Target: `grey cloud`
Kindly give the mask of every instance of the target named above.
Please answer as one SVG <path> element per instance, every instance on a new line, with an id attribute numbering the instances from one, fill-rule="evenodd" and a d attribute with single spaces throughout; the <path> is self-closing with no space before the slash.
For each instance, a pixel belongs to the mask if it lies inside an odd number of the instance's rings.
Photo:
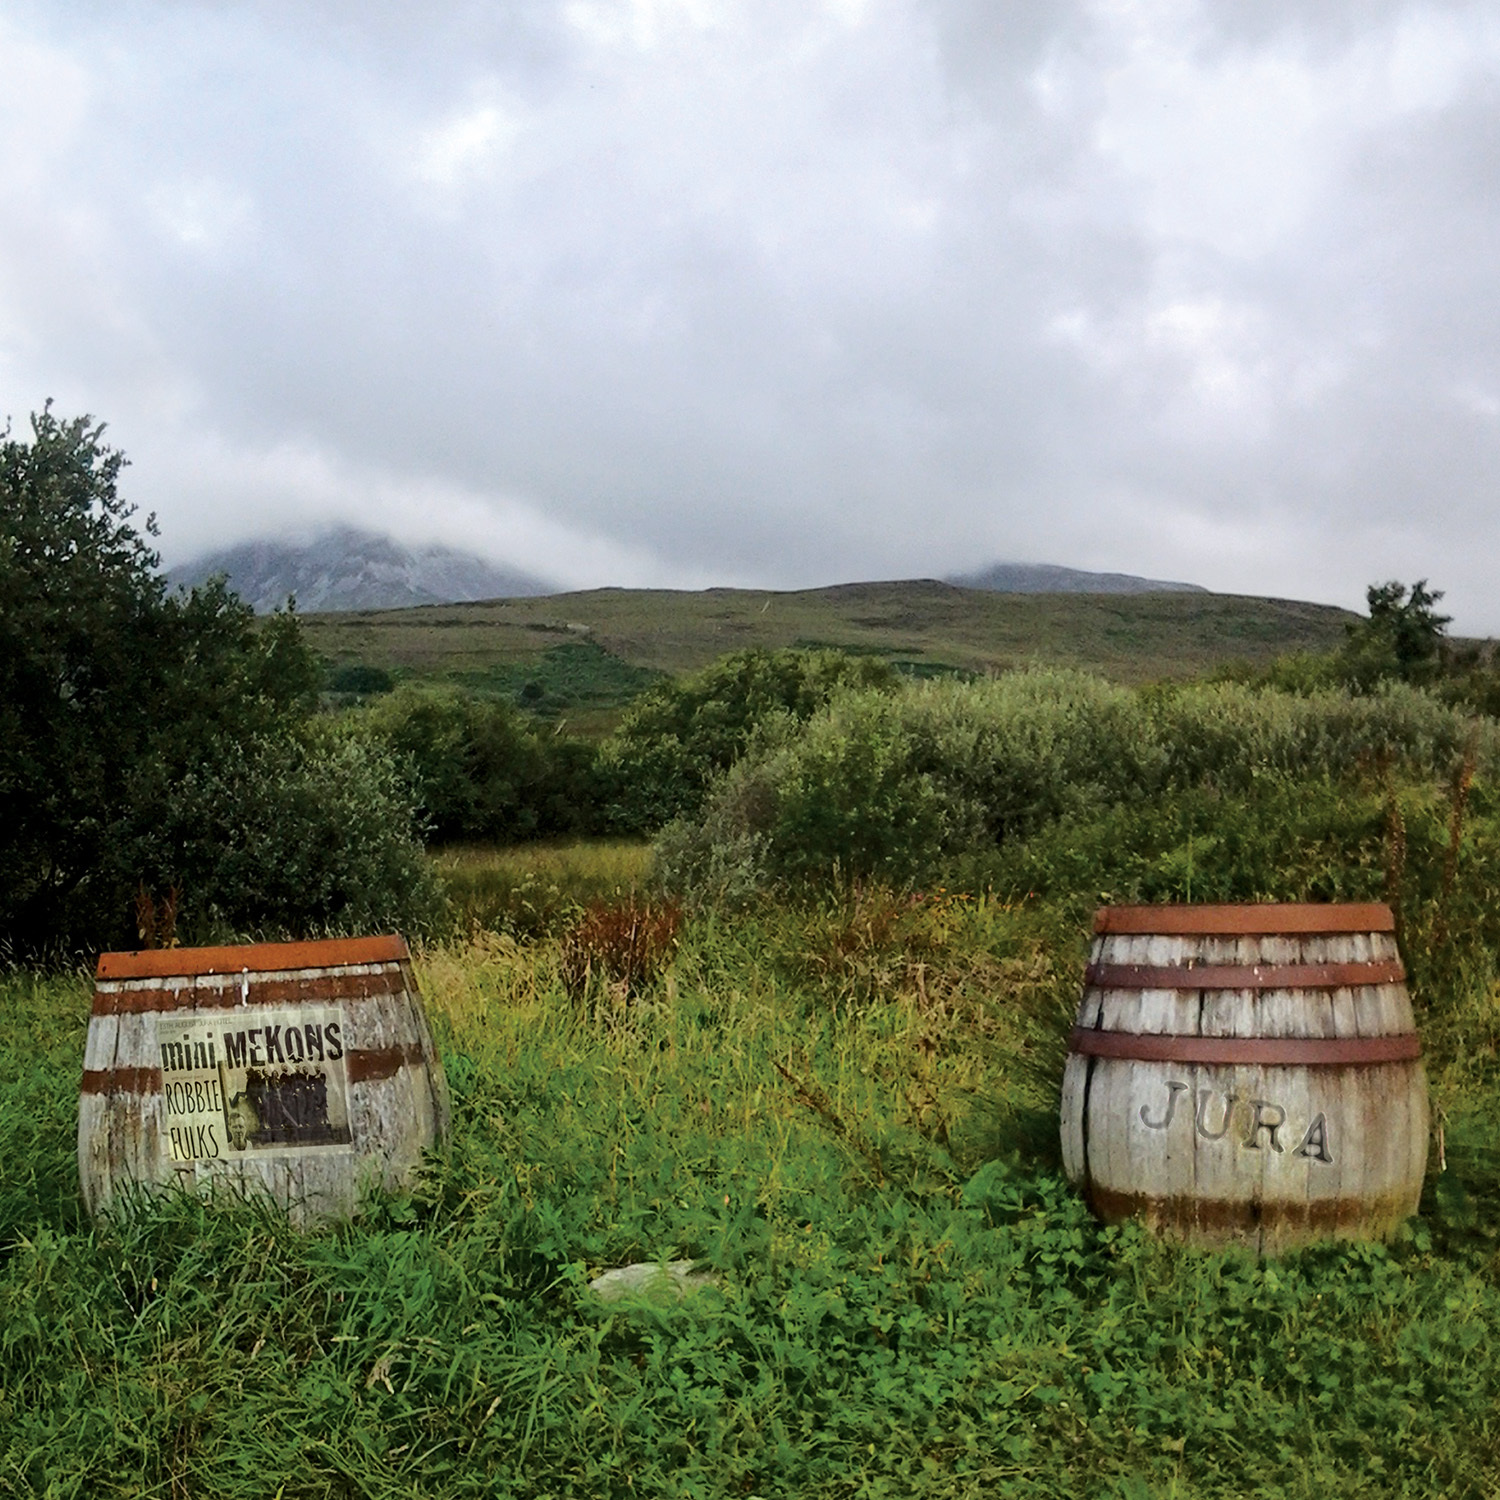
<path id="1" fill-rule="evenodd" d="M 1484 11 L 1462 6 L 1024 6 L 870 0 L 861 25 L 794 5 L 717 6 L 699 31 L 670 4 L 595 6 L 596 34 L 580 31 L 562 5 L 272 3 L 0 9 L 0 25 L 88 77 L 88 110 L 0 226 L 0 398 L 18 415 L 53 391 L 95 408 L 138 459 L 130 482 L 182 536 L 229 542 L 301 508 L 406 507 L 410 541 L 460 525 L 433 495 L 495 517 L 487 543 L 571 548 L 580 582 L 682 579 L 792 584 L 968 569 L 1001 557 L 1195 578 L 1217 587 L 1356 601 L 1370 579 L 1428 571 L 1468 628 L 1500 629 L 1480 560 L 1499 538 L 1500 373 L 1495 364 L 1495 60 L 1480 48 L 1413 103 L 1384 99 L 1377 62 L 1401 25 L 1437 14 L 1483 41 Z M 1258 79 L 1315 113 L 1321 83 L 1351 100 L 1317 137 L 1280 136 L 1253 162 Z M 1226 130 L 1222 142 L 1158 132 L 1155 87 L 1179 89 L 1172 108 Z M 1218 122 L 1212 83 L 1222 68 L 1238 90 Z M 1138 33 L 1165 59 L 1154 71 L 1129 49 Z M 187 437 L 212 437 L 196 478 Z M 1278 162 L 1309 177 L 1283 194 Z"/>

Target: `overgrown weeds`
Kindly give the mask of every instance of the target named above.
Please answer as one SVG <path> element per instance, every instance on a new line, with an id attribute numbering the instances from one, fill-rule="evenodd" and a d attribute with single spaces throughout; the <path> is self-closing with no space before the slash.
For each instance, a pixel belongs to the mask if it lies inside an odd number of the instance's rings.
<path id="1" fill-rule="evenodd" d="M 168 1197 L 91 1227 L 77 1210 L 72 1128 L 87 983 L 5 976 L 0 996 L 0 1489 L 26 1495 L 409 1496 L 1159 1496 L 1492 1495 L 1500 1485 L 1494 1391 L 1500 1387 L 1500 989 L 1500 791 L 1484 759 L 1425 765 L 1372 755 L 1310 771 L 1268 753 L 1291 742 L 1277 708 L 1261 741 L 1267 763 L 1129 798 L 1065 805 L 1020 836 L 918 885 L 863 877 L 768 894 L 733 912 L 699 904 L 687 916 L 646 891 L 644 853 L 557 852 L 551 865 L 504 856 L 451 857 L 447 877 L 474 919 L 419 964 L 455 1101 L 455 1131 L 409 1200 L 371 1202 L 361 1222 L 300 1236 L 265 1206 Z M 1057 1175 L 1057 1090 L 1092 908 L 1103 900 L 1380 899 L 1396 899 L 1442 1134 L 1420 1216 L 1391 1246 L 1327 1245 L 1269 1262 L 1173 1249 L 1131 1227 L 1099 1227 Z M 601 1269 L 682 1258 L 714 1267 L 722 1284 L 679 1304 L 603 1306 L 586 1286 Z M 1199 753 L 1218 766 L 1239 711 L 1227 696 L 1226 721 Z"/>
<path id="2" fill-rule="evenodd" d="M 674 903 L 631 899 L 590 905 L 564 935 L 560 945 L 558 967 L 563 988 L 576 1006 L 596 1016 L 602 1013 L 617 1016 L 663 974 L 677 948 L 683 919 L 682 907 Z"/>
<path id="3" fill-rule="evenodd" d="M 539 940 L 560 935 L 590 903 L 632 898 L 644 891 L 649 878 L 650 850 L 643 842 L 598 841 L 499 849 L 477 846 L 450 847 L 434 861 L 448 896 L 451 931 L 463 939 L 481 931 L 502 934 L 522 940 Z"/>
<path id="4" fill-rule="evenodd" d="M 965 950 L 1053 951 L 1044 912 L 937 896 L 916 906 L 867 888 L 849 910 L 768 909 L 736 923 L 697 918 L 680 932 L 675 993 L 656 1019 L 665 1048 L 625 1045 L 610 1031 L 574 1025 L 548 946 L 488 934 L 474 947 L 433 951 L 420 971 L 455 1086 L 455 1135 L 412 1199 L 373 1205 L 360 1223 L 302 1236 L 264 1206 L 169 1196 L 89 1228 L 56 1190 L 72 1147 L 56 1128 L 23 1137 L 6 1093 L 7 1162 L 29 1157 L 38 1170 L 13 1185 L 0 1287 L 0 1491 L 23 1495 L 519 1496 L 1192 1494 L 1197 1497 L 1490 1494 L 1499 1480 L 1493 1396 L 1500 1370 L 1491 1137 L 1454 1116 L 1451 1187 L 1430 1197 L 1423 1220 L 1394 1245 L 1316 1248 L 1272 1263 L 1172 1249 L 1131 1228 L 1100 1228 L 1055 1174 L 1019 1149 L 1011 1124 L 969 1156 L 958 1139 L 969 1093 L 998 1088 L 1014 1057 L 962 1048 L 927 1057 L 916 1044 L 930 1022 L 909 987 L 841 1013 L 765 954 L 854 929 L 888 947 L 909 920 L 930 962 L 961 968 Z M 8 984 L 0 1060 L 7 1084 L 37 1074 L 25 1108 L 56 1118 L 71 1101 L 87 986 Z M 602 1305 L 585 1287 L 595 1271 L 630 1261 L 682 1258 L 713 1265 L 723 1285 L 678 1305 Z M 924 1103 L 949 1112 L 947 1128 L 917 1118 Z"/>

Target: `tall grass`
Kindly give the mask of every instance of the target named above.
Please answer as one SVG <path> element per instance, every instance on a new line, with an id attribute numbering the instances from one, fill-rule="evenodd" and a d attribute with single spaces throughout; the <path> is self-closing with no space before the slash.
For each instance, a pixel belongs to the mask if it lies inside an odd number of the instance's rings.
<path id="1" fill-rule="evenodd" d="M 1460 1122 L 1494 1110 L 1493 1059 L 1435 1058 L 1435 1092 L 1455 1122 L 1449 1174 L 1396 1245 L 1317 1248 L 1272 1263 L 1182 1251 L 1092 1221 L 1055 1172 L 1054 1076 L 1082 959 L 1082 928 L 1065 904 L 854 885 L 822 899 L 693 917 L 668 968 L 634 998 L 622 1025 L 594 1023 L 566 994 L 563 939 L 491 931 L 425 953 L 418 967 L 456 1100 L 455 1132 L 410 1200 L 371 1202 L 358 1223 L 300 1236 L 267 1207 L 169 1197 L 91 1227 L 75 1209 L 71 1130 L 87 985 L 14 976 L 0 983 L 0 1116 L 5 1214 L 0 1257 L 0 1493 L 54 1496 L 964 1496 L 1082 1494 L 1149 1496 L 1491 1495 L 1500 1483 L 1500 1257 L 1483 1141 Z M 682 1258 L 716 1268 L 720 1283 L 679 1303 L 602 1304 L 586 1286 L 597 1271 L 631 1261 Z M 1462 997 L 1476 1023 L 1496 1001 L 1487 989 Z"/>
<path id="2" fill-rule="evenodd" d="M 626 898 L 643 890 L 649 879 L 651 860 L 650 846 L 638 841 L 576 841 L 498 849 L 491 846 L 451 846 L 438 854 L 434 863 L 447 889 L 452 930 L 465 937 L 481 930 L 528 938 L 554 935 L 574 920 L 589 903 Z"/>

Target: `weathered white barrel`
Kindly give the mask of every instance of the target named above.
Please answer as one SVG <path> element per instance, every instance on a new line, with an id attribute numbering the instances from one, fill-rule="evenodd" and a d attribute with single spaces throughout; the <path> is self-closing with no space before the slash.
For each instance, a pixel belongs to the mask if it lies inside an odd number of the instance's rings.
<path id="1" fill-rule="evenodd" d="M 357 939 L 103 954 L 99 959 L 80 1098 L 78 1153 L 82 1194 L 91 1213 L 105 1207 L 124 1185 L 219 1184 L 268 1193 L 299 1223 L 351 1214 L 369 1189 L 399 1190 L 409 1185 L 425 1150 L 447 1133 L 449 1114 L 446 1081 L 425 1019 L 406 944 L 398 935 Z"/>
<path id="2" fill-rule="evenodd" d="M 1110 907 L 1096 914 L 1095 939 L 1062 1090 L 1062 1143 L 1066 1172 L 1106 1222 L 1137 1216 L 1159 1231 L 1200 1245 L 1248 1244 L 1266 1253 L 1325 1238 L 1384 1238 L 1416 1210 L 1425 1170 L 1429 1125 L 1425 1076 L 1390 909 L 1382 904 Z"/>

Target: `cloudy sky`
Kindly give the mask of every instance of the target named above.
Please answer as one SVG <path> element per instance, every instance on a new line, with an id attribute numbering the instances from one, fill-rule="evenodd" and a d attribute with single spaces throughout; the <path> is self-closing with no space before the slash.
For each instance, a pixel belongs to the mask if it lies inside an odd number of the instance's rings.
<path id="1" fill-rule="evenodd" d="M 0 414 L 93 412 L 131 459 L 127 493 L 158 516 L 168 563 L 232 541 L 349 523 L 467 547 L 575 587 L 605 583 L 793 587 L 862 578 L 936 576 L 1006 558 L 1185 579 L 1222 590 L 1360 604 L 1369 581 L 1428 577 L 1468 633 L 1500 631 L 1500 4 L 1384 0 L 494 0 L 0 0 Z"/>

